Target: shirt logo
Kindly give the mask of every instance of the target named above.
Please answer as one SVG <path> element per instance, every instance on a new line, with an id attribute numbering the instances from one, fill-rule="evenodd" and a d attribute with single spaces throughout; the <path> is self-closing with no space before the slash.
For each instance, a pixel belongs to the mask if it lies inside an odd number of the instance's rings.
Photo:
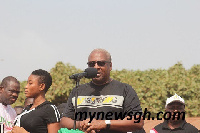
<path id="1" fill-rule="evenodd" d="M 113 95 L 103 95 L 99 96 L 78 96 L 77 101 L 77 108 L 86 107 L 91 108 L 102 107 L 106 106 L 110 106 L 118 108 L 122 108 L 123 103 L 124 99 L 124 97 L 123 96 Z M 75 97 L 73 97 L 72 100 L 73 105 L 75 105 Z"/>

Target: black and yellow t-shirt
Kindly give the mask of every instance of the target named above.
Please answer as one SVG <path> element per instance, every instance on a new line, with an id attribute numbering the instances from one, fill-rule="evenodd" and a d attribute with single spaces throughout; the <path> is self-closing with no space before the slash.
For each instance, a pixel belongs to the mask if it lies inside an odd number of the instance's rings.
<path id="1" fill-rule="evenodd" d="M 139 99 L 135 91 L 130 85 L 114 80 L 111 81 L 111 82 L 102 86 L 98 86 L 92 83 L 92 82 L 81 85 L 77 88 L 74 88 L 71 93 L 68 99 L 66 108 L 64 111 L 63 116 L 71 118 L 71 119 L 82 120 L 89 118 L 94 118 L 98 120 L 115 120 L 122 119 L 127 116 L 133 116 L 135 113 L 142 112 Z M 76 92 L 78 96 L 77 101 L 77 111 L 75 115 L 75 98 Z M 117 131 L 113 131 L 109 130 L 107 132 L 111 133 L 118 133 Z M 100 133 L 106 132 L 105 130 L 101 130 Z M 77 92 L 78 89 L 78 94 Z"/>

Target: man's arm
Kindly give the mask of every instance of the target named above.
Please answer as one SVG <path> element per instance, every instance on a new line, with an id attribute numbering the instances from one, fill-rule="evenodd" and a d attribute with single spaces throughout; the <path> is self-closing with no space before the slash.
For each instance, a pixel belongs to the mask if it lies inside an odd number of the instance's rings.
<path id="1" fill-rule="evenodd" d="M 60 124 L 61 128 L 64 128 L 73 129 L 74 125 L 74 120 L 72 120 L 72 119 L 67 117 L 63 117 L 61 120 Z M 78 129 L 84 131 L 85 131 L 86 128 L 87 130 L 88 126 L 88 122 L 90 121 L 88 118 L 87 120 L 81 121 L 76 121 L 76 129 Z M 93 130 L 91 130 L 90 133 L 97 133 Z"/>
<path id="2" fill-rule="evenodd" d="M 62 117 L 60 123 L 61 128 L 64 128 L 73 129 L 74 125 L 74 120 L 73 120 L 70 118 L 66 117 Z M 80 121 L 76 121 L 76 129 L 80 129 Z"/>
<path id="3" fill-rule="evenodd" d="M 60 130 L 60 126 L 59 122 L 55 122 L 57 123 L 53 123 L 47 124 L 48 133 L 58 133 L 59 128 Z"/>
<path id="4" fill-rule="evenodd" d="M 67 102 L 67 106 L 66 106 L 64 111 L 63 112 L 63 113 L 60 123 L 61 128 L 64 128 L 73 129 L 74 125 L 74 120 L 72 119 L 74 116 L 75 111 L 72 101 L 72 99 L 76 92 L 75 91 L 75 87 L 70 94 L 70 95 Z M 80 124 L 79 123 L 81 122 L 77 121 L 76 122 L 76 129 L 79 129 L 80 125 L 79 127 Z"/>

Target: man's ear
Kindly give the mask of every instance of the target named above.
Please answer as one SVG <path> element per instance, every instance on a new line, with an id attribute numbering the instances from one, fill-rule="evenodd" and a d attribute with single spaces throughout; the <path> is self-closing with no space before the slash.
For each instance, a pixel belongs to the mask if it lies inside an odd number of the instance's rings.
<path id="1" fill-rule="evenodd" d="M 112 69 L 112 61 L 110 64 L 110 72 Z"/>
<path id="2" fill-rule="evenodd" d="M 0 86 L 0 92 L 1 94 L 4 90 L 4 87 L 2 86 Z"/>
<path id="3" fill-rule="evenodd" d="M 45 89 L 45 85 L 46 84 L 42 83 L 40 85 L 40 91 L 46 90 Z"/>

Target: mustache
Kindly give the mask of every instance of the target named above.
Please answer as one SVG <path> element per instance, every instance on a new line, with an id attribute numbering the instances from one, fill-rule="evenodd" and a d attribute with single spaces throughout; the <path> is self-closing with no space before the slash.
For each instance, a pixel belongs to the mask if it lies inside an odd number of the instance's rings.
<path id="1" fill-rule="evenodd" d="M 17 99 L 19 97 L 15 96 L 12 96 L 9 98 L 13 99 Z"/>

